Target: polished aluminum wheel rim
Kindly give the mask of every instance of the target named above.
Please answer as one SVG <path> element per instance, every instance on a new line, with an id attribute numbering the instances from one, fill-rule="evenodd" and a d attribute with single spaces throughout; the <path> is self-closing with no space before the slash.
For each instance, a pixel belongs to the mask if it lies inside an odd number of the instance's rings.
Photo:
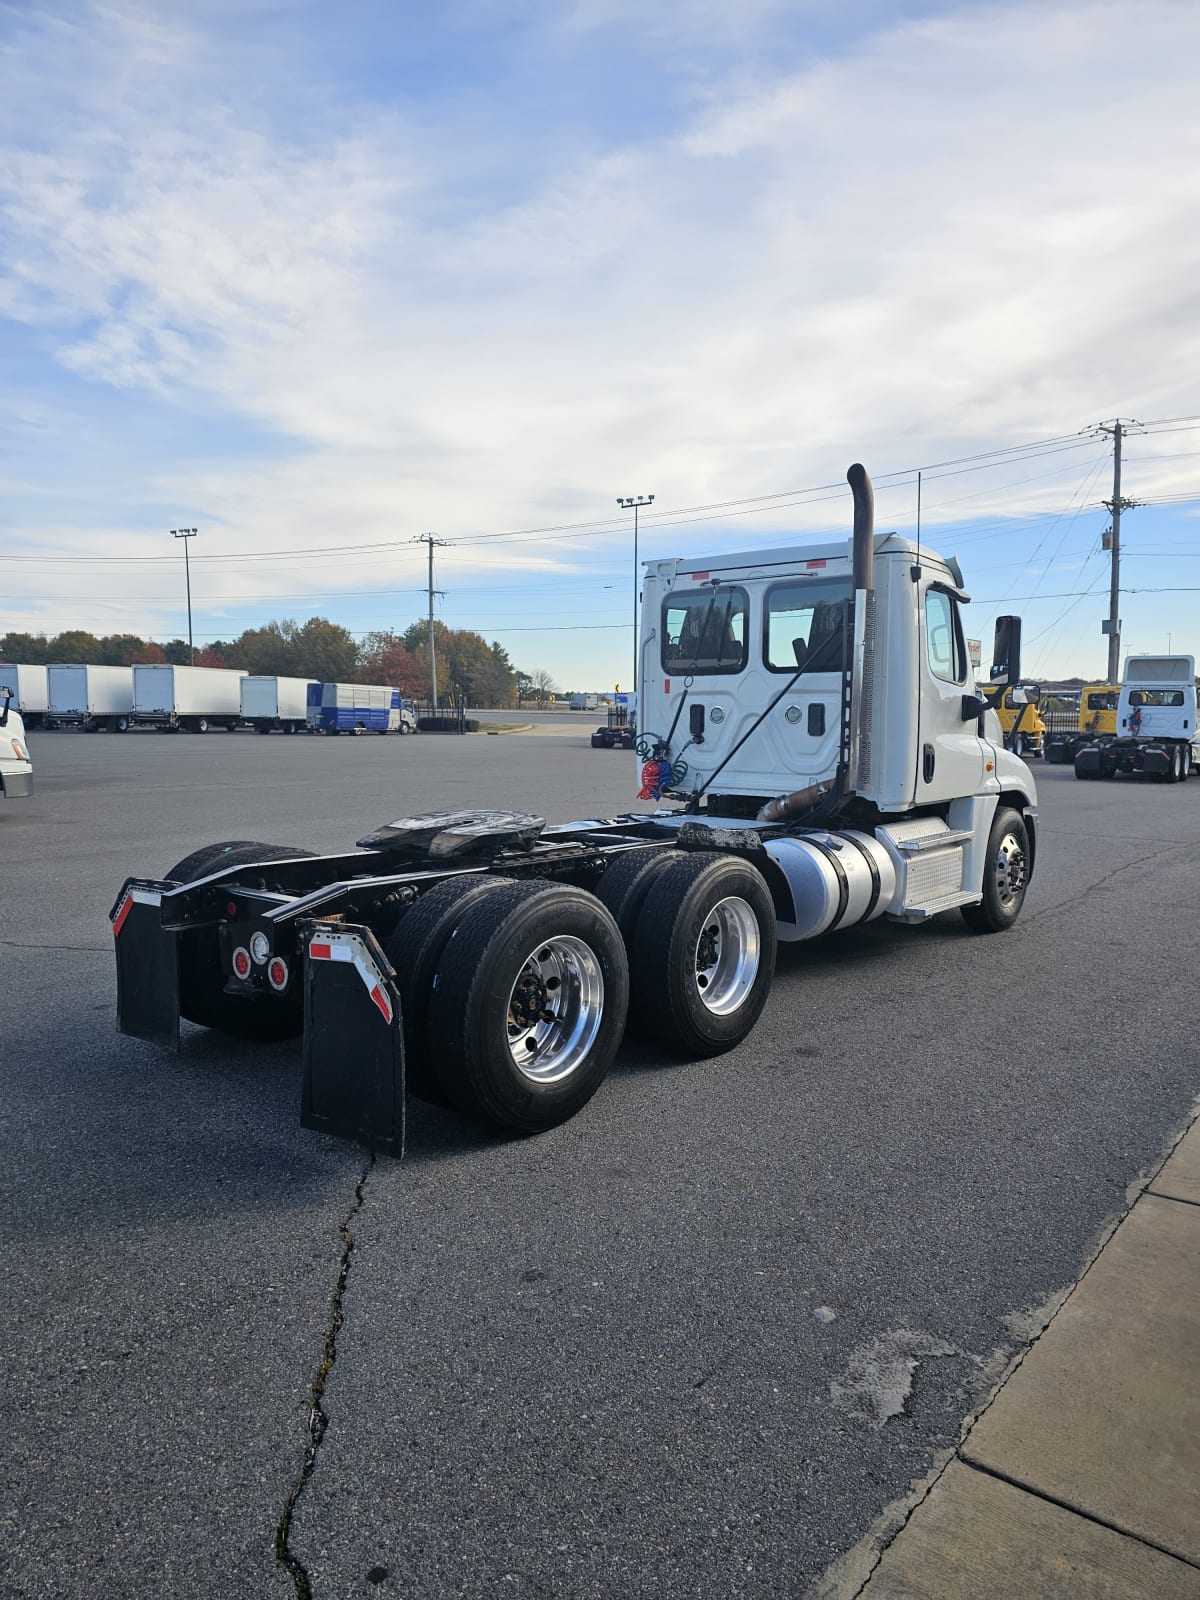
<path id="1" fill-rule="evenodd" d="M 515 1066 L 524 1077 L 538 1084 L 555 1083 L 569 1076 L 585 1061 L 599 1032 L 604 1010 L 604 979 L 597 956 L 585 942 L 572 935 L 556 935 L 539 943 L 522 964 L 510 992 L 507 1019 L 507 1043 Z"/>
<path id="2" fill-rule="evenodd" d="M 1025 852 L 1020 840 L 1010 832 L 1005 835 L 1000 844 L 996 862 L 997 886 L 1000 902 L 1006 907 L 1010 906 L 1019 898 L 1025 887 L 1027 875 L 1027 866 Z"/>
<path id="3" fill-rule="evenodd" d="M 758 920 L 751 905 L 740 897 L 729 897 L 717 903 L 706 916 L 695 949 L 695 979 L 700 998 L 707 1010 L 716 1015 L 727 1015 L 737 1010 L 752 988 L 760 966 L 761 944 Z"/>

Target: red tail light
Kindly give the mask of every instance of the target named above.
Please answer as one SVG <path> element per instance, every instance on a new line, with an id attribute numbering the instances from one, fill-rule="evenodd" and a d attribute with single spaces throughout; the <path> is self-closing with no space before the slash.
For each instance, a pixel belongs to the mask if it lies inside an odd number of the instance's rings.
<path id="1" fill-rule="evenodd" d="M 251 958 L 247 949 L 240 946 L 233 951 L 232 964 L 235 975 L 240 979 L 244 980 L 249 977 L 251 969 Z"/>

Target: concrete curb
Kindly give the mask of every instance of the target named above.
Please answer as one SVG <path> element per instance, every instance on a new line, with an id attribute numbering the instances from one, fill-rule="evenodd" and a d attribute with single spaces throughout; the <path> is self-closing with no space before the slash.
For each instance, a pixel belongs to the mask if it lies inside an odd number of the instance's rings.
<path id="1" fill-rule="evenodd" d="M 1160 1160 L 1126 1188 L 1126 1205 L 1103 1225 L 1074 1283 L 1013 1321 L 1027 1343 L 1006 1361 L 987 1397 L 964 1419 L 957 1447 L 943 1454 L 909 1494 L 891 1503 L 860 1542 L 836 1561 L 806 1593 L 805 1600 L 1012 1600 L 1019 1596 L 1096 1596 L 1098 1600 L 1200 1598 L 1200 1526 L 1192 1484 L 1200 1480 L 1200 1427 L 1170 1425 L 1200 1391 L 1192 1366 L 1200 1368 L 1200 1221 L 1200 1106 L 1199 1102 Z M 1158 1373 L 1158 1384 L 1122 1387 L 1089 1348 L 1079 1351 L 1101 1325 L 1104 1340 L 1120 1341 L 1128 1371 Z M 1158 1462 L 1158 1485 L 1142 1487 L 1147 1470 L 1154 1471 L 1160 1433 L 1174 1433 L 1172 1459 Z M 1128 1446 L 1129 1421 L 1139 1421 L 1147 1438 L 1135 1470 Z M 1083 1374 L 1069 1396 L 1071 1374 Z"/>

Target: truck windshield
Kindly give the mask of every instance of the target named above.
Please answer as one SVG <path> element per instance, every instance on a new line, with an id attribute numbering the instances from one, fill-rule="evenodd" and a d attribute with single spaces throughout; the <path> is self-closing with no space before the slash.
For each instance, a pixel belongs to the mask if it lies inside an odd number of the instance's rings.
<path id="1" fill-rule="evenodd" d="M 745 667 L 747 658 L 748 593 L 741 586 L 718 585 L 701 590 L 671 593 L 663 602 L 662 667 L 667 675 L 738 673 Z"/>
<path id="2" fill-rule="evenodd" d="M 842 667 L 845 621 L 851 595 L 851 579 L 846 577 L 799 581 L 775 586 L 767 594 L 764 658 L 769 671 L 795 673 L 798 668 L 804 671 L 837 671 Z"/>

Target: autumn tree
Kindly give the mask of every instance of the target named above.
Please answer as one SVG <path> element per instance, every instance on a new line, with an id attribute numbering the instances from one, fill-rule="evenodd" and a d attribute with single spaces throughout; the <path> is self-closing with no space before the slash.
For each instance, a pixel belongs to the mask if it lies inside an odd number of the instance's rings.
<path id="1" fill-rule="evenodd" d="M 366 634 L 359 647 L 357 681 L 361 683 L 382 684 L 398 687 L 404 697 L 411 699 L 421 699 L 428 693 L 428 678 L 427 663 L 408 649 L 401 637 L 389 631 Z"/>
<path id="2" fill-rule="evenodd" d="M 0 660 L 9 663 L 40 665 L 51 659 L 47 654 L 48 641 L 45 635 L 39 635 L 17 632 L 9 632 L 0 639 Z"/>
<path id="3" fill-rule="evenodd" d="M 69 630 L 58 635 L 47 642 L 45 660 L 54 663 L 94 663 L 100 661 L 100 643 L 94 634 L 81 630 Z"/>
<path id="4" fill-rule="evenodd" d="M 295 671 L 297 675 L 327 682 L 352 680 L 357 666 L 358 647 L 351 633 L 340 625 L 323 618 L 312 618 L 296 630 L 295 637 Z"/>
<path id="5" fill-rule="evenodd" d="M 99 641 L 99 653 L 94 659 L 100 665 L 128 666 L 147 659 L 145 652 L 147 648 L 146 642 L 140 636 L 131 634 L 118 634 L 102 637 Z"/>

